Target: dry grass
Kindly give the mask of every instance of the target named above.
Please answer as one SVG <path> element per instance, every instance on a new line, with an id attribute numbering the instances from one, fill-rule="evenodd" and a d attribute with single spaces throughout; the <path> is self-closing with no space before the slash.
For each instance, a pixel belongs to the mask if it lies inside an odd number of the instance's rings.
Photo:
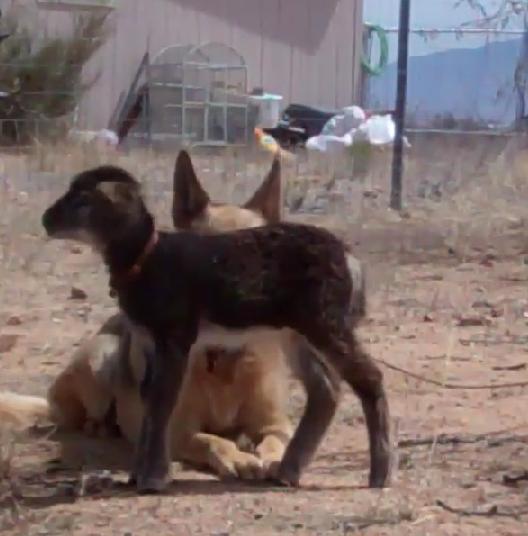
<path id="1" fill-rule="evenodd" d="M 13 428 L 0 424 L 0 531 L 5 529 L 11 526 L 15 526 L 23 520 L 23 516 L 19 502 L 20 493 L 18 488 L 17 473 L 15 466 L 15 460 L 16 446 L 20 439 L 20 432 Z"/>
<path id="2" fill-rule="evenodd" d="M 95 446 L 78 454 L 75 477 L 70 468 L 50 478 L 46 461 L 56 456 L 57 443 L 46 439 L 37 443 L 11 433 L 0 436 L 0 529 L 7 534 L 146 534 L 155 531 L 178 534 L 317 534 L 421 535 L 426 534 L 524 534 L 522 517 L 471 516 L 448 513 L 436 504 L 437 499 L 470 511 L 495 506 L 501 512 L 522 506 L 528 491 L 522 484 L 512 489 L 501 484 L 501 475 L 527 466 L 528 449 L 524 443 L 526 390 L 516 389 L 494 392 L 445 391 L 387 370 L 393 415 L 403 437 L 432 436 L 431 444 L 400 449 L 400 467 L 394 489 L 376 493 L 357 487 L 364 483 L 367 463 L 361 413 L 353 397 L 347 395 L 328 437 L 306 477 L 308 488 L 297 493 L 223 485 L 196 473 L 179 472 L 173 498 L 138 498 L 126 493 L 97 491 L 80 498 L 77 485 L 91 475 L 105 450 Z M 417 141 L 406 163 L 406 207 L 401 215 L 388 211 L 390 152 L 375 153 L 368 174 L 351 181 L 349 161 L 302 157 L 284 167 L 288 204 L 299 209 L 289 218 L 320 222 L 344 235 L 367 263 L 370 275 L 370 320 L 361 332 L 372 354 L 437 380 L 491 383 L 526 378 L 526 372 L 497 372 L 495 367 L 525 363 L 528 268 L 524 265 L 528 159 L 520 149 L 521 139 L 504 145 L 464 140 L 464 144 L 434 140 Z M 0 167 L 0 334 L 19 335 L 13 349 L 0 355 L 3 369 L 0 387 L 35 394 L 43 393 L 50 379 L 69 359 L 74 344 L 97 328 L 115 306 L 107 295 L 105 276 L 99 261 L 87 250 L 62 243 L 44 242 L 39 220 L 44 207 L 64 189 L 68 177 L 79 170 L 105 161 L 124 166 L 143 180 L 149 204 L 164 226 L 169 224 L 172 172 L 175 155 L 136 151 L 125 156 L 93 145 L 39 145 L 24 154 L 2 154 Z M 223 155 L 197 154 L 194 159 L 198 172 L 213 199 L 239 202 L 247 198 L 268 170 L 270 157 L 252 152 L 231 152 Z M 458 446 L 439 443 L 434 439 L 441 433 L 487 434 L 499 430 L 510 430 L 514 440 L 497 446 L 479 441 Z M 28 502 L 24 488 L 54 488 L 52 495 Z M 83 287 L 89 299 L 78 302 L 67 299 L 71 285 Z M 482 326 L 460 327 L 456 318 L 473 315 L 484 320 Z M 63 490 L 72 477 L 76 483 L 72 498 Z M 123 467 L 111 469 L 119 475 Z"/>

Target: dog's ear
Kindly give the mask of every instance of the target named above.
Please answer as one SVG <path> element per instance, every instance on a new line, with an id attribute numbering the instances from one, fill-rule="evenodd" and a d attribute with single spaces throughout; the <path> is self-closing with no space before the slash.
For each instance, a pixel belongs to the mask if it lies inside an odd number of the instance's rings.
<path id="1" fill-rule="evenodd" d="M 172 215 L 174 228 L 185 228 L 189 227 L 193 220 L 199 216 L 205 209 L 209 203 L 209 196 L 202 187 L 195 173 L 190 156 L 187 151 L 181 150 L 176 160 L 173 179 L 173 200 Z"/>
<path id="2" fill-rule="evenodd" d="M 283 199 L 280 158 L 277 154 L 272 163 L 271 169 L 261 185 L 244 207 L 248 209 L 260 212 L 268 223 L 275 223 L 282 220 L 283 212 Z"/>
<path id="3" fill-rule="evenodd" d="M 105 181 L 98 184 L 96 188 L 110 200 L 114 204 L 120 206 L 125 206 L 130 204 L 138 199 L 140 193 L 138 184 L 118 181 Z"/>

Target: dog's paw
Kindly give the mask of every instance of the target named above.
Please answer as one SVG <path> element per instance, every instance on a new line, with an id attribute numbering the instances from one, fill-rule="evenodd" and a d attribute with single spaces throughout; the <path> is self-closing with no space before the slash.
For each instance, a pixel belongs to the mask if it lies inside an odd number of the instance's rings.
<path id="1" fill-rule="evenodd" d="M 270 459 L 268 460 L 264 459 L 263 462 L 265 474 L 265 478 L 268 480 L 274 480 L 278 478 L 280 464 L 282 460 L 274 460 Z"/>
<path id="2" fill-rule="evenodd" d="M 284 457 L 287 445 L 285 440 L 278 436 L 270 435 L 266 435 L 261 443 L 256 447 L 256 453 L 263 462 L 266 480 L 272 480 L 277 479 L 282 461 L 283 457 Z M 285 436 L 289 437 L 290 435 L 287 431 L 283 431 Z"/>
<path id="3" fill-rule="evenodd" d="M 217 459 L 214 465 L 220 477 L 229 479 L 233 478 L 237 478 L 245 480 L 261 480 L 265 478 L 265 471 L 263 463 L 258 457 L 252 454 L 241 451 L 238 451 L 231 456 L 220 459 Z"/>
<path id="4" fill-rule="evenodd" d="M 241 452 L 239 458 L 235 461 L 235 466 L 239 477 L 248 480 L 261 480 L 265 478 L 265 471 L 263 463 L 261 459 L 254 455 L 249 453 Z"/>

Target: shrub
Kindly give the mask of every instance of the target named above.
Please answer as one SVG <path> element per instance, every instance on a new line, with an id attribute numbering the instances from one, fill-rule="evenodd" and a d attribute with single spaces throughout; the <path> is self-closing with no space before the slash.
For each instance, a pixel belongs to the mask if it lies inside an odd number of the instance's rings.
<path id="1" fill-rule="evenodd" d="M 82 96 L 97 80 L 97 75 L 87 80 L 83 75 L 83 68 L 106 41 L 110 32 L 107 14 L 83 14 L 74 17 L 72 29 L 69 35 L 47 38 L 37 35 L 22 23 L 23 17 L 11 10 L 2 21 L 10 36 L 0 43 L 0 91 L 9 94 L 0 99 L 0 144 L 26 144 L 36 137 L 52 137 L 62 133 L 71 121 L 71 117 Z"/>

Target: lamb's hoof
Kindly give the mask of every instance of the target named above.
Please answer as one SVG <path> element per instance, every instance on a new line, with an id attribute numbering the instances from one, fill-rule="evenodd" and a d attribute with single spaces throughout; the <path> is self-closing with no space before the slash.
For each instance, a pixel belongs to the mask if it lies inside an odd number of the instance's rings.
<path id="1" fill-rule="evenodd" d="M 286 488 L 295 488 L 299 487 L 299 484 L 300 483 L 276 477 L 268 480 L 273 484 L 273 485 Z"/>
<path id="2" fill-rule="evenodd" d="M 389 475 L 371 475 L 369 479 L 369 488 L 374 488 L 379 489 L 386 488 L 390 487 L 391 483 L 390 479 L 391 480 Z"/>
<path id="3" fill-rule="evenodd" d="M 393 472 L 396 466 L 396 458 L 392 453 L 388 453 L 378 460 L 375 460 L 371 465 L 371 469 L 369 477 L 369 488 L 387 488 L 391 486 Z"/>
<path id="4" fill-rule="evenodd" d="M 164 477 L 150 476 L 146 477 L 138 478 L 137 483 L 137 490 L 139 494 L 144 495 L 157 494 L 162 492 L 166 490 L 168 486 L 169 482 L 169 477 Z"/>
<path id="5" fill-rule="evenodd" d="M 282 487 L 294 488 L 298 488 L 300 484 L 300 475 L 298 471 L 285 467 L 281 465 L 275 473 L 274 475 L 270 475 L 271 481 L 275 484 Z"/>

